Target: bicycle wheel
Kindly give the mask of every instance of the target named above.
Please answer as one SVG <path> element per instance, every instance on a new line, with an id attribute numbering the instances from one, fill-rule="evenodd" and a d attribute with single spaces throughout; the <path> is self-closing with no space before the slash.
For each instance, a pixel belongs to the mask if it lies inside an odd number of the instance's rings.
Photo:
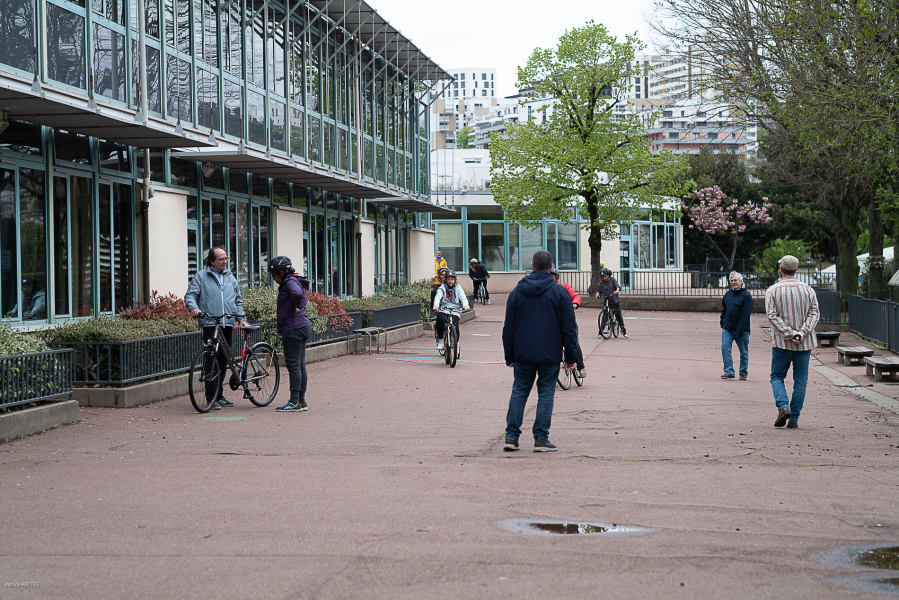
<path id="1" fill-rule="evenodd" d="M 261 342 L 252 346 L 247 352 L 241 368 L 241 380 L 246 382 L 246 389 L 250 394 L 250 400 L 255 406 L 262 407 L 269 405 L 275 397 L 279 388 L 280 374 L 278 361 L 276 352 L 269 344 Z"/>
<path id="2" fill-rule="evenodd" d="M 616 320 L 612 320 L 611 325 L 610 324 L 612 333 L 615 338 L 618 338 L 620 326 L 616 318 Z"/>
<path id="3" fill-rule="evenodd" d="M 450 334 L 448 330 L 449 326 L 445 329 L 444 338 L 444 349 L 443 354 L 446 365 L 450 364 L 450 358 L 451 360 L 450 352 L 451 338 Z"/>
<path id="4" fill-rule="evenodd" d="M 206 392 L 206 381 L 212 382 L 217 381 L 222 372 L 221 368 L 216 359 L 215 351 L 208 347 L 204 347 L 197 354 L 191 366 L 188 380 L 190 401 L 198 413 L 206 413 L 212 408 L 212 404 L 219 399 L 219 389 L 217 384 L 215 393 L 211 401 L 207 401 Z"/>
<path id="5" fill-rule="evenodd" d="M 571 372 L 565 370 L 565 366 L 563 362 L 560 366 L 557 382 L 561 389 L 566 390 L 570 389 L 571 385 Z"/>
<path id="6" fill-rule="evenodd" d="M 600 334 L 604 339 L 608 339 L 612 336 L 609 322 L 610 321 L 610 317 L 608 312 L 604 311 L 601 316 L 600 321 Z"/>
<path id="7" fill-rule="evenodd" d="M 456 366 L 458 355 L 457 340 L 453 325 L 448 323 L 447 338 L 447 347 L 446 352 L 448 359 L 448 363 L 452 369 Z"/>
<path id="8" fill-rule="evenodd" d="M 580 387 L 583 385 L 583 378 L 580 377 L 579 371 L 575 370 L 571 372 L 574 380 L 577 386 Z"/>

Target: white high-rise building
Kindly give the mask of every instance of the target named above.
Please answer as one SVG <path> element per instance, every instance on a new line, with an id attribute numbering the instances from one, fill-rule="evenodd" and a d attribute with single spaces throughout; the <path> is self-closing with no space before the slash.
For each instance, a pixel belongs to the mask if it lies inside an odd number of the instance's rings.
<path id="1" fill-rule="evenodd" d="M 496 85 L 497 81 L 496 68 L 476 67 L 464 67 L 447 70 L 455 78 L 443 91 L 436 89 L 432 91 L 431 128 L 433 148 L 454 148 L 456 144 L 456 133 L 467 124 L 464 115 L 497 105 Z"/>

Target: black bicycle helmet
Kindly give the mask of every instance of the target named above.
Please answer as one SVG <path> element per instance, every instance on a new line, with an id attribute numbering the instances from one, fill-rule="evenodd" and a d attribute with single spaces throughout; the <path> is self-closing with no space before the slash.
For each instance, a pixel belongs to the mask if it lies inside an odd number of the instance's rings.
<path id="1" fill-rule="evenodd" d="M 560 272 L 554 267 L 552 267 L 550 271 L 554 278 L 558 281 L 560 277 Z"/>
<path id="2" fill-rule="evenodd" d="M 611 276 L 611 271 L 607 268 L 603 267 L 600 271 L 600 275 L 601 277 L 606 276 Z"/>
<path id="3" fill-rule="evenodd" d="M 445 278 L 454 277 L 452 278 L 458 279 L 457 274 L 455 271 L 451 270 L 447 270 L 446 275 L 445 273 Z"/>
<path id="4" fill-rule="evenodd" d="M 295 272 L 292 266 L 291 260 L 286 256 L 281 255 L 273 258 L 268 265 L 268 273 L 279 273 L 284 272 L 291 273 Z"/>

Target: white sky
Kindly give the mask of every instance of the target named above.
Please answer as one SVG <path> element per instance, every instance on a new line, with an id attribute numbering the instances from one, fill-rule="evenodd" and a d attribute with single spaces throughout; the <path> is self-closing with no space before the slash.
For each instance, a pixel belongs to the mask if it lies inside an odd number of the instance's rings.
<path id="1" fill-rule="evenodd" d="M 528 0 L 369 0 L 369 4 L 424 52 L 445 69 L 464 67 L 497 68 L 497 95 L 499 99 L 516 92 L 517 66 L 525 64 L 533 49 L 555 47 L 560 36 L 568 29 L 582 26 L 591 19 L 606 26 L 620 41 L 627 34 L 636 32 L 647 47 L 651 46 L 644 13 L 651 7 L 651 0 L 598 1 L 582 0 L 552 0 L 546 3 Z"/>

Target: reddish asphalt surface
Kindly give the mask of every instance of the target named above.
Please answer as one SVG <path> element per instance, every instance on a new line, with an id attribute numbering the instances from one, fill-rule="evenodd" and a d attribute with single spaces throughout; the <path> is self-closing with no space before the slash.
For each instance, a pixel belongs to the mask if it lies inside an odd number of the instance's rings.
<path id="1" fill-rule="evenodd" d="M 717 314 L 625 312 L 630 339 L 596 340 L 596 309 L 578 313 L 588 372 L 584 387 L 557 392 L 550 439 L 560 447 L 557 453 L 533 453 L 531 435 L 537 393 L 530 395 L 520 452 L 504 453 L 501 444 L 513 372 L 503 364 L 501 333 L 505 299 L 496 295 L 493 306 L 477 307 L 478 319 L 462 326 L 462 361 L 452 370 L 437 355 L 432 334 L 390 348 L 389 354 L 360 354 L 309 365 L 309 412 L 281 414 L 274 407 L 288 396 L 285 371 L 278 401 L 261 410 L 232 394 L 238 407 L 198 415 L 185 396 L 131 409 L 82 409 L 79 423 L 0 445 L 1 598 L 117 599 L 146 598 L 284 599 L 567 598 L 875 598 L 851 579 L 871 573 L 819 560 L 828 550 L 872 544 L 899 544 L 899 416 L 836 386 L 813 370 L 799 430 L 774 429 L 776 412 L 768 379 L 770 352 L 764 315 L 753 315 L 749 381 L 722 381 Z M 498 526 L 505 519 L 604 523 L 652 528 L 642 535 L 524 535 Z M 816 351 L 824 364 L 836 364 L 833 350 Z M 236 421 L 209 421 L 206 417 L 241 417 Z M 853 376 L 864 382 L 863 367 L 854 367 Z M 8 583 L 33 583 L 40 586 L 11 588 Z"/>

